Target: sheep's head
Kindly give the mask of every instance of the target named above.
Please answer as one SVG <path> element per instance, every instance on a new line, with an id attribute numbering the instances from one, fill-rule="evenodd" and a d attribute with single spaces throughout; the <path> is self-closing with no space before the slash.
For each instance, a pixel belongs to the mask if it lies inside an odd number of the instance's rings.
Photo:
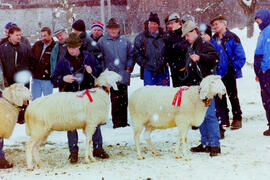
<path id="1" fill-rule="evenodd" d="M 32 99 L 31 91 L 22 84 L 16 83 L 9 87 L 5 88 L 3 92 L 3 97 L 8 100 L 8 101 L 13 103 L 17 105 L 17 106 L 21 106 L 28 101 Z"/>
<path id="2" fill-rule="evenodd" d="M 221 76 L 217 75 L 210 75 L 206 77 L 205 77 L 200 84 L 200 99 L 204 99 L 208 98 L 211 99 L 216 95 L 218 95 L 221 99 L 223 94 L 224 95 L 226 92 L 226 88 L 223 83 L 221 79 Z"/>
<path id="3" fill-rule="evenodd" d="M 120 82 L 122 79 L 121 75 L 113 71 L 110 71 L 106 69 L 103 73 L 101 73 L 99 77 L 97 79 L 96 83 L 100 85 L 101 86 L 105 86 L 111 88 L 109 87 L 113 87 L 114 90 L 118 90 L 117 86 L 117 82 Z"/>

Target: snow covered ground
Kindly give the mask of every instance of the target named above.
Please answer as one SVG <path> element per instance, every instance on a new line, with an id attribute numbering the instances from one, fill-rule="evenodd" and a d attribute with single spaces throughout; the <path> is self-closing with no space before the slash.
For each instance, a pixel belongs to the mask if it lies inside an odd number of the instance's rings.
<path id="1" fill-rule="evenodd" d="M 133 139 L 133 131 L 132 126 L 113 130 L 111 120 L 108 121 L 106 125 L 102 126 L 102 131 L 105 149 L 109 154 L 111 158 L 104 160 L 98 159 L 97 162 L 89 164 L 83 164 L 83 156 L 85 143 L 83 134 L 79 129 L 79 145 L 80 149 L 79 154 L 79 163 L 75 165 L 71 165 L 67 159 L 69 154 L 67 142 L 66 132 L 53 132 L 49 137 L 46 143 L 40 149 L 40 155 L 45 167 L 30 172 L 26 171 L 25 150 L 25 143 L 29 140 L 25 133 L 25 126 L 17 124 L 11 138 L 5 141 L 6 158 L 14 164 L 15 168 L 7 170 L 0 170 L 0 180 L 12 180 L 16 179 L 21 180 L 37 179 L 41 180 L 54 179 L 63 180 L 88 179 L 103 179 L 112 180 L 117 179 L 124 180 L 151 179 L 155 180 L 159 179 L 214 180 L 264 180 L 269 179 L 270 173 L 270 138 L 262 135 L 267 123 L 264 110 L 261 101 L 259 84 L 255 82 L 255 76 L 251 65 L 258 36 L 258 29 L 256 25 L 256 31 L 253 38 L 249 39 L 245 38 L 246 34 L 246 30 L 233 30 L 239 35 L 244 46 L 247 57 L 247 64 L 243 69 L 243 74 L 244 78 L 238 80 L 238 88 L 240 101 L 243 113 L 243 128 L 235 131 L 228 129 L 225 134 L 225 139 L 221 141 L 221 155 L 211 158 L 207 153 L 190 153 L 191 161 L 186 161 L 174 158 L 174 149 L 177 136 L 177 129 L 157 130 L 152 133 L 152 140 L 154 145 L 160 152 L 162 156 L 158 157 L 152 156 L 142 135 L 141 140 L 141 144 L 146 160 L 137 160 L 135 147 Z M 188 147 L 197 146 L 200 142 L 200 135 L 199 131 L 190 130 L 188 134 Z M 129 90 L 129 95 L 138 88 L 142 86 L 143 82 L 137 78 L 133 78 Z M 139 72 L 137 66 L 135 71 Z"/>

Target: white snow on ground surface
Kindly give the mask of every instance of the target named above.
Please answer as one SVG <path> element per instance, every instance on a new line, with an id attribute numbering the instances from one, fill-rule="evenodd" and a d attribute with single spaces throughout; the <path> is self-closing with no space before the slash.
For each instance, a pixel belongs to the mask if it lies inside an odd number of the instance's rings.
<path id="1" fill-rule="evenodd" d="M 186 161 L 182 159 L 175 159 L 174 150 L 176 139 L 178 134 L 176 128 L 164 130 L 155 130 L 152 134 L 152 140 L 154 145 L 162 155 L 156 158 L 150 151 L 142 135 L 141 138 L 141 145 L 145 160 L 137 160 L 132 127 L 113 129 L 111 119 L 109 119 L 106 125 L 102 126 L 102 130 L 104 145 L 104 149 L 109 153 L 110 158 L 105 160 L 97 159 L 97 162 L 89 164 L 83 164 L 83 159 L 85 144 L 84 134 L 79 129 L 79 160 L 78 164 L 73 165 L 69 163 L 68 158 L 69 153 L 67 142 L 66 132 L 53 132 L 48 138 L 47 142 L 40 149 L 40 156 L 45 166 L 39 169 L 37 168 L 32 172 L 26 171 L 25 148 L 25 143 L 29 140 L 25 133 L 25 125 L 16 125 L 14 132 L 11 138 L 5 141 L 5 146 L 6 158 L 14 164 L 14 168 L 6 170 L 0 170 L 0 180 L 27 180 L 31 179 L 48 180 L 73 180 L 77 179 L 84 180 L 99 179 L 112 180 L 116 179 L 125 180 L 138 180 L 150 178 L 154 180 L 172 179 L 195 180 L 264 180 L 269 179 L 270 173 L 270 138 L 262 135 L 263 131 L 267 128 L 267 122 L 261 101 L 259 84 L 254 80 L 255 78 L 252 65 L 248 64 L 243 69 L 243 78 L 237 80 L 239 97 L 243 113 L 243 128 L 233 131 L 229 129 L 225 132 L 225 139 L 221 141 L 221 155 L 212 158 L 206 153 L 190 153 L 191 161 Z M 252 63 L 258 34 L 256 31 L 253 38 L 249 39 L 243 38 L 246 34 L 246 30 L 234 30 L 240 37 L 246 52 L 248 62 Z M 188 147 L 200 145 L 200 135 L 199 131 L 190 130 L 188 134 Z M 132 78 L 129 90 L 129 94 L 144 84 L 139 78 Z M 140 69 L 136 66 L 135 73 Z"/>

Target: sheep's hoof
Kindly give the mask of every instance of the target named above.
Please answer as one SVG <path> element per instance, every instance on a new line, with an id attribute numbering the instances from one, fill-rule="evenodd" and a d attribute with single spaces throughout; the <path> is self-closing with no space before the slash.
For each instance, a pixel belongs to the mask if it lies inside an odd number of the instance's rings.
<path id="1" fill-rule="evenodd" d="M 85 163 L 83 164 L 88 164 L 92 163 L 88 160 L 83 162 Z"/>
<path id="2" fill-rule="evenodd" d="M 178 159 L 182 159 L 182 157 L 181 156 L 177 156 L 174 158 Z"/>
<path id="3" fill-rule="evenodd" d="M 138 160 L 142 160 L 146 158 L 142 156 L 143 157 L 138 157 Z"/>
<path id="4" fill-rule="evenodd" d="M 34 171 L 34 168 L 28 168 L 27 171 L 30 172 Z"/>

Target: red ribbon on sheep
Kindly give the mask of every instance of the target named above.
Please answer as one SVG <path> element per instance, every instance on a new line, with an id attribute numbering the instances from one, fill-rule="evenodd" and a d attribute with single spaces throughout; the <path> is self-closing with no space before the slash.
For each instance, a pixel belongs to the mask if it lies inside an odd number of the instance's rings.
<path id="1" fill-rule="evenodd" d="M 184 86 L 180 87 L 179 91 L 175 94 L 172 104 L 174 106 L 176 106 L 176 102 L 177 103 L 177 107 L 180 107 L 182 98 L 182 92 L 189 89 L 189 87 L 187 86 Z"/>
<path id="2" fill-rule="evenodd" d="M 86 94 L 88 97 L 90 102 L 93 102 L 93 100 L 90 94 L 91 93 L 95 93 L 96 91 L 97 90 L 88 89 L 84 91 L 81 95 L 78 95 L 76 96 L 81 98 Z"/>

